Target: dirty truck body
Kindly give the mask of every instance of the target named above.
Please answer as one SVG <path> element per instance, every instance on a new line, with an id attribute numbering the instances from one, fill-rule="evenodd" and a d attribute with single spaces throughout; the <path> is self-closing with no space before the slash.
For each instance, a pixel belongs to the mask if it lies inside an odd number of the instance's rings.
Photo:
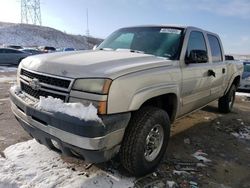
<path id="1" fill-rule="evenodd" d="M 97 163 L 106 161 L 118 154 L 125 169 L 137 176 L 147 173 L 155 169 L 165 153 L 169 137 L 171 123 L 176 119 L 204 106 L 210 102 L 219 99 L 218 105 L 221 112 L 230 112 L 232 108 L 236 89 L 239 83 L 243 67 L 233 61 L 225 61 L 222 45 L 218 35 L 193 27 L 159 26 L 142 26 L 138 27 L 124 28 L 115 32 L 94 50 L 51 54 L 34 56 L 24 59 L 19 66 L 17 74 L 17 82 L 26 98 L 21 98 L 11 90 L 10 95 L 12 103 L 12 110 L 19 122 L 26 131 L 40 143 L 52 149 L 67 155 L 78 155 L 88 161 Z M 98 109 L 98 114 L 104 124 L 96 121 L 87 121 L 61 113 L 54 113 L 36 109 L 33 104 L 38 100 L 40 96 L 50 96 L 61 99 L 65 102 L 79 102 L 87 105 L 91 103 Z"/>

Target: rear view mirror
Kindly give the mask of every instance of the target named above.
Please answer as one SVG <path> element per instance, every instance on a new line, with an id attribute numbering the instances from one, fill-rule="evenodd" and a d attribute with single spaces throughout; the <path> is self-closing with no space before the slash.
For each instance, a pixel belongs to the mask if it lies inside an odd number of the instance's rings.
<path id="1" fill-rule="evenodd" d="M 186 56 L 185 61 L 186 64 L 193 63 L 204 63 L 208 62 L 208 59 L 207 52 L 203 50 L 191 50 L 189 54 L 189 56 Z"/>

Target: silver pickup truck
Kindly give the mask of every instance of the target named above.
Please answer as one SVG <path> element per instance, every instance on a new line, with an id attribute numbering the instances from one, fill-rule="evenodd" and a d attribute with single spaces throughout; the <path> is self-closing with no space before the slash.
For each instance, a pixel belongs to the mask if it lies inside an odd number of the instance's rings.
<path id="1" fill-rule="evenodd" d="M 144 26 L 123 28 L 116 31 L 100 44 L 95 50 L 70 52 L 62 52 L 29 57 L 23 60 L 19 66 L 17 74 L 17 85 L 21 88 L 22 98 L 11 89 L 10 96 L 12 103 L 12 111 L 23 128 L 40 143 L 45 145 L 49 148 L 67 155 L 81 156 L 87 161 L 98 163 L 106 161 L 118 154 L 124 168 L 130 173 L 136 176 L 141 176 L 154 170 L 164 156 L 170 135 L 171 123 L 176 119 L 205 106 L 212 101 L 218 100 L 218 108 L 220 112 L 227 113 L 231 111 L 234 103 L 236 89 L 239 84 L 243 70 L 242 65 L 231 61 L 225 61 L 223 49 L 220 39 L 216 34 L 194 27 L 162 26 Z M 87 105 L 92 103 L 97 109 L 102 122 L 82 119 L 58 112 L 48 112 L 38 109 L 27 100 L 38 101 L 40 96 L 58 98 L 67 103 L 81 103 Z"/>

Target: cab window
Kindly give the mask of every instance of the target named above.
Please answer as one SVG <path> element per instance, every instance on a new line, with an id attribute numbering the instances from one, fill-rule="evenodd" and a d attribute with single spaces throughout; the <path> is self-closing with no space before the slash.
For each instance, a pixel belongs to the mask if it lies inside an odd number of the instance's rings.
<path id="1" fill-rule="evenodd" d="M 212 62 L 218 62 L 222 61 L 222 53 L 219 41 L 217 37 L 213 35 L 209 34 L 207 35 L 208 37 L 208 39 L 211 50 L 212 56 Z"/>
<path id="2" fill-rule="evenodd" d="M 206 63 L 208 62 L 207 55 L 207 49 L 205 39 L 202 32 L 196 31 L 192 31 L 190 34 L 187 49 L 186 54 L 185 61 L 189 63 Z"/>

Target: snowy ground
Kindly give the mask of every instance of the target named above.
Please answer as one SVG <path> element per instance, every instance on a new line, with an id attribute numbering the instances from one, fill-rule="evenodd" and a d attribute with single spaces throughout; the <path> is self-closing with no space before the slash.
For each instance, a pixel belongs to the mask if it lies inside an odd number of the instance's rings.
<path id="1" fill-rule="evenodd" d="M 0 83 L 6 82 L 10 83 L 14 82 L 13 83 L 16 81 L 16 77 L 14 76 L 10 77 L 6 76 L 0 76 Z"/>
<path id="2" fill-rule="evenodd" d="M 62 160 L 59 154 L 49 150 L 45 146 L 41 145 L 34 140 L 28 141 L 16 144 L 9 147 L 4 150 L 4 154 L 6 158 L 0 156 L 0 187 L 10 188 L 14 188 L 21 187 L 19 188 L 34 187 L 44 187 L 48 188 L 53 187 L 75 187 L 73 188 L 82 187 L 89 187 L 87 188 L 96 187 L 132 187 L 134 179 L 121 176 L 118 172 L 112 173 L 99 169 L 96 167 L 91 167 L 97 169 L 91 172 L 79 170 L 75 167 L 74 169 L 69 167 L 69 164 Z"/>
<path id="3" fill-rule="evenodd" d="M 17 70 L 17 68 L 16 67 L 0 66 L 0 84 L 3 83 L 12 83 L 16 81 L 16 77 L 15 73 Z M 14 76 L 13 74 L 14 72 Z"/>
<path id="4" fill-rule="evenodd" d="M 236 92 L 237 97 L 238 96 L 241 96 L 250 97 L 250 93 L 242 92 Z"/>
<path id="5" fill-rule="evenodd" d="M 16 67 L 12 67 L 0 66 L 0 73 L 5 72 L 14 72 L 18 69 Z"/>

